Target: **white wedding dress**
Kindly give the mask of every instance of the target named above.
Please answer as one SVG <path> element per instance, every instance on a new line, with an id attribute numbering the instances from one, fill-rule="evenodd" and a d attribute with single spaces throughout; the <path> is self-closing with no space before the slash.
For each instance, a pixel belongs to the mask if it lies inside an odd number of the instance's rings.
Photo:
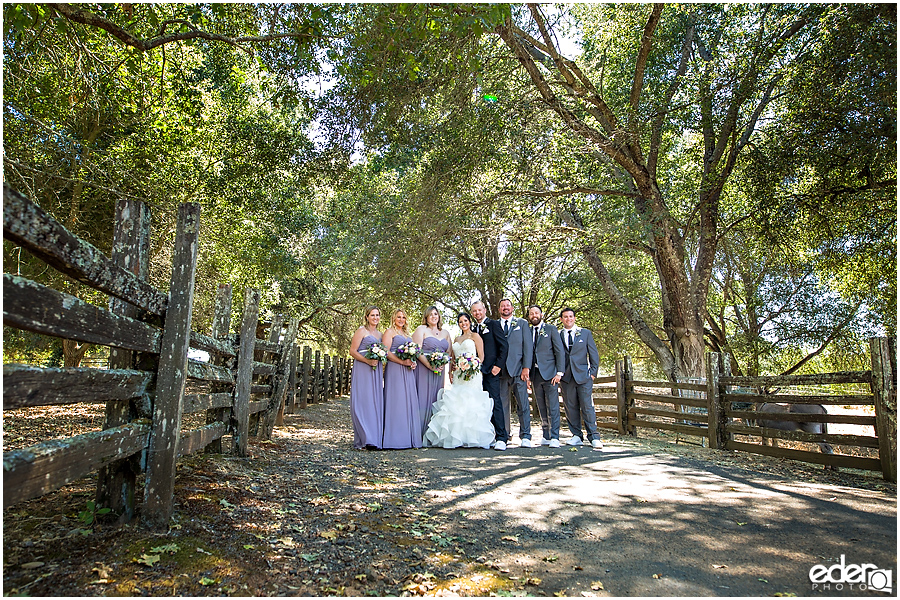
<path id="1" fill-rule="evenodd" d="M 480 371 L 467 381 L 457 376 L 450 387 L 440 390 L 433 406 L 433 416 L 424 435 L 424 446 L 448 448 L 467 447 L 476 447 L 489 448 L 495 437 L 495 432 L 491 420 L 493 408 L 493 401 L 487 392 L 482 389 L 482 375 Z M 476 354 L 475 340 L 467 339 L 460 343 L 453 343 L 454 356 L 458 356 L 465 352 Z"/>

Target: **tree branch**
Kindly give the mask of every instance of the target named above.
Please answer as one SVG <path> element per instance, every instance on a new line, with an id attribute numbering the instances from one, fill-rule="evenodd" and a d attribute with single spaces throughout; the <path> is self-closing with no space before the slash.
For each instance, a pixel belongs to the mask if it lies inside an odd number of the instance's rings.
<path id="1" fill-rule="evenodd" d="M 796 371 L 807 362 L 822 352 L 832 340 L 836 338 L 839 334 L 855 317 L 861 304 L 860 301 L 854 308 L 846 319 L 837 326 L 815 351 L 809 354 L 780 375 L 790 375 Z"/>
<path id="2" fill-rule="evenodd" d="M 287 33 L 258 36 L 245 36 L 233 37 L 212 33 L 197 29 L 187 21 L 179 20 L 169 20 L 162 23 L 156 36 L 149 39 L 140 38 L 116 24 L 94 13 L 76 8 L 73 4 L 59 3 L 49 3 L 45 5 L 54 10 L 68 20 L 104 30 L 124 44 L 142 51 L 147 51 L 168 43 L 196 39 L 222 42 L 252 53 L 252 49 L 245 47 L 244 44 L 266 42 L 289 38 L 298 39 L 311 39 L 313 35 L 301 33 Z M 189 31 L 165 34 L 166 26 L 172 23 L 180 23 L 189 27 Z"/>
<path id="3" fill-rule="evenodd" d="M 577 186 L 576 187 L 557 190 L 547 190 L 539 191 L 519 189 L 517 190 L 502 190 L 493 195 L 494 197 L 520 195 L 525 195 L 540 198 L 566 196 L 576 194 L 585 194 L 605 196 L 639 197 L 640 193 L 615 190 L 607 190 Z"/>

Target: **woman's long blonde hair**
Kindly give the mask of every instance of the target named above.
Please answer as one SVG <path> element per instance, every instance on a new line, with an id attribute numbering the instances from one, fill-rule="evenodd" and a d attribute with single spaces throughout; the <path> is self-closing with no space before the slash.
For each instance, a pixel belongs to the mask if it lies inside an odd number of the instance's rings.
<path id="1" fill-rule="evenodd" d="M 406 324 L 402 327 L 401 331 L 408 336 L 409 335 L 408 328 L 408 315 L 405 310 L 401 309 L 397 309 L 392 312 L 391 318 L 390 327 L 396 329 L 395 320 L 398 313 L 403 313 L 407 320 Z"/>
<path id="2" fill-rule="evenodd" d="M 425 310 L 423 314 L 423 324 L 427 326 L 429 322 L 427 322 L 429 314 L 433 311 L 438 314 L 438 323 L 437 325 L 440 332 L 442 329 L 443 322 L 441 314 L 436 307 L 432 305 Z"/>

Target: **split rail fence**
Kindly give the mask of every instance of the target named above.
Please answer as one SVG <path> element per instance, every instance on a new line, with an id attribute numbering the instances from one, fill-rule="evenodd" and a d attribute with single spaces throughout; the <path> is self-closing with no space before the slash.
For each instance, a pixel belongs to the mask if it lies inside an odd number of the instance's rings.
<path id="1" fill-rule="evenodd" d="M 678 436 L 698 437 L 712 449 L 748 452 L 831 466 L 880 471 L 887 481 L 896 481 L 897 428 L 896 413 L 896 373 L 890 359 L 890 351 L 887 338 L 871 338 L 870 345 L 872 369 L 867 371 L 761 377 L 732 377 L 727 361 L 717 353 L 707 354 L 707 377 L 703 380 L 679 382 L 635 380 L 630 358 L 626 357 L 616 362 L 615 375 L 595 378 L 593 394 L 598 427 L 614 430 L 621 435 L 637 435 L 638 429 L 650 429 L 673 432 Z M 826 433 L 810 433 L 799 431 L 784 431 L 752 424 L 760 414 L 754 408 L 762 403 L 799 404 L 818 404 L 827 407 L 865 407 L 867 414 L 827 414 L 821 415 L 766 413 L 768 420 L 818 423 L 872 427 L 872 435 Z M 820 443 L 859 449 L 862 456 L 843 454 L 829 454 L 763 445 L 765 439 Z M 856 392 L 812 393 L 799 389 L 814 385 L 818 388 L 855 384 Z M 735 440 L 736 435 L 762 439 L 759 443 Z M 867 456 L 877 450 L 877 458 Z"/>
<path id="2" fill-rule="evenodd" d="M 113 245 L 110 258 L 72 233 L 26 197 L 4 185 L 4 236 L 63 274 L 110 296 L 108 310 L 24 278 L 3 273 L 3 325 L 52 336 L 111 347 L 108 368 L 45 368 L 5 363 L 3 370 L 3 410 L 81 403 L 105 404 L 105 428 L 64 439 L 45 440 L 25 449 L 3 452 L 3 507 L 48 493 L 89 474 L 98 471 L 97 506 L 110 507 L 122 523 L 134 518 L 139 477 L 145 480 L 141 521 L 151 527 L 166 528 L 172 513 L 177 458 L 205 450 L 221 452 L 223 438 L 231 436 L 231 453 L 245 457 L 250 434 L 268 438 L 284 413 L 349 392 L 351 361 L 296 346 L 297 321 L 278 317 L 261 328 L 258 319 L 260 293 L 254 289 L 245 289 L 242 317 L 237 333 L 231 333 L 232 293 L 230 285 L 220 285 L 210 334 L 205 335 L 191 329 L 201 207 L 196 204 L 180 205 L 168 295 L 146 283 L 149 261 L 150 211 L 143 203 L 123 199 L 117 203 Z M 192 430 L 182 430 L 184 416 L 201 413 L 206 423 Z M 209 354 L 209 362 L 188 358 L 191 349 Z"/>

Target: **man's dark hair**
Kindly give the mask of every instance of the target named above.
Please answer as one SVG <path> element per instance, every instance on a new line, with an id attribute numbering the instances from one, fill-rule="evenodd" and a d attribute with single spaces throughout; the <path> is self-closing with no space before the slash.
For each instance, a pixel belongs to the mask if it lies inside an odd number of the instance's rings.
<path id="1" fill-rule="evenodd" d="M 560 315 L 561 319 L 565 312 L 572 312 L 573 316 L 577 314 L 575 310 L 570 307 L 566 307 L 561 310 Z"/>

